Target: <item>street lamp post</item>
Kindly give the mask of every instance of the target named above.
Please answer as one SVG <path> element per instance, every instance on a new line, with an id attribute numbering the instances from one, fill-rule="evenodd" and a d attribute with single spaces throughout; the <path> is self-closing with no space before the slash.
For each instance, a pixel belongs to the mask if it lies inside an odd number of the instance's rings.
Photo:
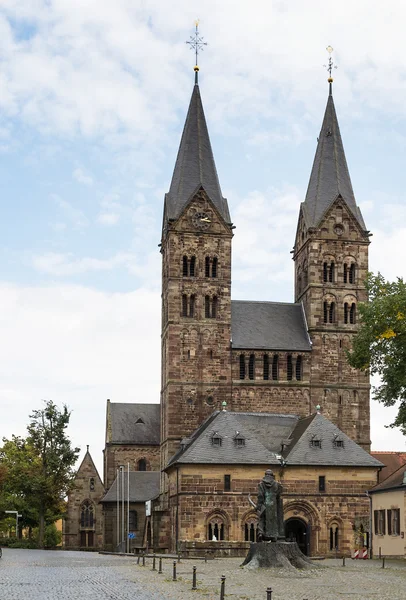
<path id="1" fill-rule="evenodd" d="M 19 531 L 18 521 L 22 516 L 22 514 L 19 514 L 18 511 L 8 510 L 6 510 L 5 513 L 10 514 L 15 514 L 16 518 L 16 537 L 18 540 L 18 529 Z"/>

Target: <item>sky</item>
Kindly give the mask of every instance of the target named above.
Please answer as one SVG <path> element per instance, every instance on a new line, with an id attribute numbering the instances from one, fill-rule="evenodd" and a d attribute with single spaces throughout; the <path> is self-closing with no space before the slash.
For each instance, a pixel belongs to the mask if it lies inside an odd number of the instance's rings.
<path id="1" fill-rule="evenodd" d="M 236 226 L 233 244 L 233 299 L 293 301 L 293 265 L 291 257 L 300 203 L 304 199 L 328 93 L 326 46 L 334 47 L 334 98 L 355 195 L 371 233 L 370 269 L 389 278 L 405 276 L 406 190 L 406 67 L 403 42 L 406 4 L 400 0 L 325 3 L 318 0 L 185 1 L 129 0 L 0 0 L 0 178 L 2 191 L 0 233 L 0 436 L 24 435 L 29 413 L 48 399 L 72 409 L 69 436 L 85 452 L 87 443 L 100 470 L 104 440 L 106 399 L 116 402 L 159 402 L 160 373 L 160 232 L 164 194 L 168 190 L 194 80 L 194 55 L 185 43 L 193 33 L 195 19 L 200 18 L 200 32 L 208 44 L 200 56 L 199 83 L 221 185 Z M 385 428 L 394 418 L 394 411 L 371 402 L 373 449 L 405 451 L 405 440 L 399 431 Z"/>

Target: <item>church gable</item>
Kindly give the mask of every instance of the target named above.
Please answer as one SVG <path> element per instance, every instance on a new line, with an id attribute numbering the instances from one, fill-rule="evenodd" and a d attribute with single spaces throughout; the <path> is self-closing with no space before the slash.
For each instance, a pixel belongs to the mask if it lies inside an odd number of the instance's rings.
<path id="1" fill-rule="evenodd" d="M 319 223 L 318 228 L 322 238 L 335 239 L 338 241 L 343 240 L 365 240 L 366 234 L 365 229 L 361 226 L 359 221 L 354 215 L 341 195 L 338 195 L 322 216 Z"/>
<path id="2" fill-rule="evenodd" d="M 159 404 L 116 403 L 109 403 L 108 419 L 107 428 L 111 433 L 107 443 L 116 444 L 157 445 L 160 443 L 160 408 Z"/>

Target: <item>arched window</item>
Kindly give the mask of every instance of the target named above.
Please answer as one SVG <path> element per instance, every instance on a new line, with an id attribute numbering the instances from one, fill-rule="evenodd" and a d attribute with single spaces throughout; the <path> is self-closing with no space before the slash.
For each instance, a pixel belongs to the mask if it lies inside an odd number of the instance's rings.
<path id="1" fill-rule="evenodd" d="M 356 322 L 356 304 L 354 303 L 352 303 L 350 309 L 349 317 L 350 323 L 351 324 L 355 324 Z"/>
<path id="2" fill-rule="evenodd" d="M 244 539 L 245 541 L 256 542 L 257 540 L 258 533 L 257 518 L 255 517 L 249 517 L 244 524 Z"/>
<path id="3" fill-rule="evenodd" d="M 81 529 L 94 529 L 94 506 L 90 501 L 86 500 L 81 506 L 80 525 Z"/>
<path id="4" fill-rule="evenodd" d="M 269 380 L 269 358 L 268 354 L 264 354 L 263 357 L 263 379 L 265 380 Z"/>
<path id="5" fill-rule="evenodd" d="M 239 358 L 239 376 L 240 380 L 244 380 L 245 378 L 246 370 L 245 359 L 245 355 L 243 354 L 241 354 Z"/>
<path id="6" fill-rule="evenodd" d="M 289 353 L 287 356 L 287 380 L 292 380 L 293 376 L 293 370 L 292 357 Z"/>
<path id="7" fill-rule="evenodd" d="M 140 458 L 142 459 L 139 459 L 137 464 L 138 470 L 139 471 L 146 471 L 147 469 L 147 462 L 145 458 Z"/>
<path id="8" fill-rule="evenodd" d="M 330 282 L 330 283 L 334 282 L 335 276 L 334 278 L 335 270 L 335 265 L 334 261 L 328 262 L 327 261 L 323 263 L 323 282 Z"/>
<path id="9" fill-rule="evenodd" d="M 211 318 L 216 318 L 217 316 L 217 310 L 218 300 L 216 296 L 214 296 L 212 300 L 212 305 Z"/>
<path id="10" fill-rule="evenodd" d="M 209 295 L 205 296 L 205 318 L 215 318 L 217 317 L 218 307 L 218 300 L 217 296 L 212 297 L 211 299 Z"/>
<path id="11" fill-rule="evenodd" d="M 188 313 L 188 299 L 186 294 L 183 294 L 182 297 L 182 315 L 183 317 L 187 317 Z"/>
<path id="12" fill-rule="evenodd" d="M 205 258 L 205 275 L 206 277 L 210 277 L 210 258 L 211 257 L 207 256 Z"/>
<path id="13" fill-rule="evenodd" d="M 194 294 L 190 296 L 189 309 L 189 315 L 190 317 L 194 317 L 195 309 L 195 296 Z"/>
<path id="14" fill-rule="evenodd" d="M 331 302 L 329 308 L 329 323 L 334 323 L 335 321 L 335 303 L 333 302 Z"/>
<path id="15" fill-rule="evenodd" d="M 193 277 L 195 276 L 195 272 L 196 258 L 197 257 L 193 256 L 189 259 L 186 255 L 183 256 L 182 267 L 182 273 L 183 277 L 189 277 L 187 276 Z"/>
<path id="16" fill-rule="evenodd" d="M 338 524 L 334 523 L 330 526 L 329 532 L 330 536 L 329 542 L 329 547 L 330 551 L 337 550 L 339 549 L 339 528 Z"/>
<path id="17" fill-rule="evenodd" d="M 188 275 L 188 260 L 187 256 L 183 256 L 183 266 L 182 271 L 183 277 L 187 277 Z"/>
<path id="18" fill-rule="evenodd" d="M 205 316 L 206 318 L 210 318 L 210 298 L 209 296 L 205 296 Z"/>
<path id="19" fill-rule="evenodd" d="M 89 487 L 90 491 L 94 491 L 95 489 L 95 478 L 93 477 L 91 477 L 89 481 Z"/>
<path id="20" fill-rule="evenodd" d="M 355 282 L 355 263 L 352 263 L 350 266 L 348 276 L 349 281 L 347 281 L 351 284 L 354 284 Z"/>
<path id="21" fill-rule="evenodd" d="M 212 263 L 212 278 L 216 278 L 217 276 L 217 271 L 218 261 L 217 257 L 214 257 Z"/>
<path id="22" fill-rule="evenodd" d="M 220 516 L 215 515 L 208 520 L 207 527 L 207 536 L 208 540 L 221 541 L 225 540 L 226 535 L 225 530 L 225 526 L 224 519 Z"/>
<path id="23" fill-rule="evenodd" d="M 249 358 L 249 379 L 251 380 L 255 379 L 255 355 L 253 354 L 251 354 Z"/>
<path id="24" fill-rule="evenodd" d="M 190 260 L 190 268 L 189 273 L 191 277 L 194 277 L 195 275 L 195 271 L 196 257 L 194 256 L 192 256 Z"/>
<path id="25" fill-rule="evenodd" d="M 278 356 L 276 353 L 274 356 L 273 354 L 272 369 L 272 380 L 278 380 L 279 372 L 279 368 L 278 370 L 279 365 L 279 361 Z"/>
<path id="26" fill-rule="evenodd" d="M 298 355 L 296 359 L 296 379 L 297 381 L 301 381 L 302 379 L 302 356 Z"/>
<path id="27" fill-rule="evenodd" d="M 348 322 L 348 314 L 349 316 L 348 304 L 346 301 L 344 304 L 344 324 L 347 324 Z"/>

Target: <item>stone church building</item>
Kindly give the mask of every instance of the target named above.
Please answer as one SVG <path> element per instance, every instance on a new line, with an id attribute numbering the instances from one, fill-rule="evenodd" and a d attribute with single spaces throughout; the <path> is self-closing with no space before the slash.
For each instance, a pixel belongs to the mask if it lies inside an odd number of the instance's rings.
<path id="1" fill-rule="evenodd" d="M 357 304 L 366 300 L 364 282 L 367 272 L 370 237 L 354 195 L 332 95 L 332 79 L 307 192 L 299 207 L 296 235 L 292 230 L 295 289 L 293 303 L 231 300 L 231 256 L 234 227 L 227 200 L 223 197 L 211 145 L 196 72 L 196 77 L 170 187 L 164 199 L 162 235 L 162 361 L 160 405 L 107 403 L 106 440 L 103 491 L 96 502 L 89 493 L 70 499 L 66 527 L 70 532 L 71 547 L 80 546 L 80 511 L 85 502 L 92 502 L 103 526 L 103 547 L 116 550 L 119 539 L 118 472 L 128 464 L 131 471 L 127 487 L 133 514 L 132 525 L 139 547 L 149 546 L 158 551 L 209 552 L 228 555 L 245 553 L 250 541 L 256 539 L 255 513 L 248 501 L 249 493 L 255 498 L 258 482 L 269 467 L 284 487 L 284 508 L 287 537 L 296 539 L 304 552 L 313 556 L 347 552 L 369 537 L 369 501 L 366 492 L 376 484 L 381 463 L 370 455 L 370 387 L 368 375 L 350 368 L 345 355 L 357 330 Z M 145 513 L 144 500 L 152 500 L 150 515 Z"/>

